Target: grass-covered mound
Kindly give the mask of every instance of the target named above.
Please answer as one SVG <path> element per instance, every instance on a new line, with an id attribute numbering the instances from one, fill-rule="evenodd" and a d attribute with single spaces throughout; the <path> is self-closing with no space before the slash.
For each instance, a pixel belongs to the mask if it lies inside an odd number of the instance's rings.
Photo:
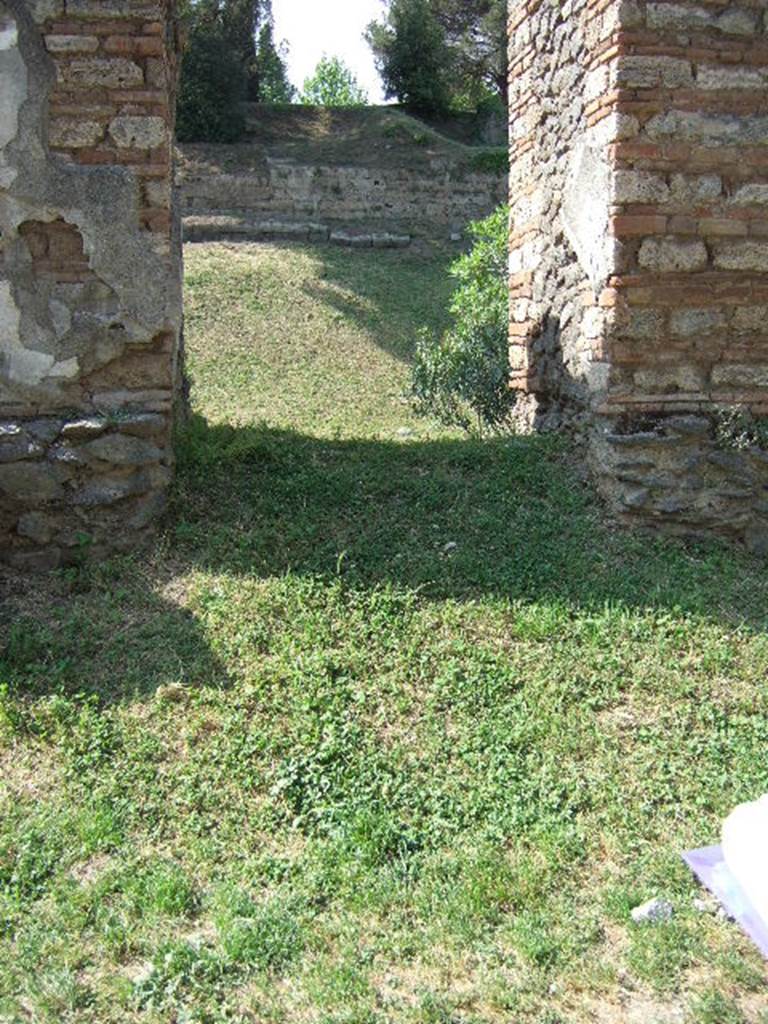
<path id="1" fill-rule="evenodd" d="M 505 151 L 498 148 L 473 146 L 455 140 L 395 107 L 324 108 L 297 105 L 283 106 L 251 106 L 247 107 L 247 133 L 238 144 L 225 146 L 199 144 L 183 146 L 180 154 L 181 162 L 204 162 L 214 164 L 228 171 L 259 166 L 267 157 L 318 166 L 363 166 L 383 169 L 402 168 L 425 172 L 439 168 L 459 175 L 474 171 L 503 177 L 507 172 Z"/>

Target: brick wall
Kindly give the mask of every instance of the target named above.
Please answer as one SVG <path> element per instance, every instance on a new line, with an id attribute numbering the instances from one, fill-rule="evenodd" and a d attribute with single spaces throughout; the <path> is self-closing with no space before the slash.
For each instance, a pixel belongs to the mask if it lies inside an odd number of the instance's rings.
<path id="1" fill-rule="evenodd" d="M 521 392 L 520 413 L 529 423 L 549 425 L 566 421 L 588 426 L 592 463 L 605 495 L 622 516 L 685 533 L 718 531 L 745 538 L 755 549 L 768 551 L 768 475 L 765 456 L 749 423 L 768 413 L 768 41 L 764 0 L 680 0 L 676 3 L 608 0 L 575 0 L 554 6 L 537 0 L 511 0 L 512 174 L 512 384 Z M 732 438 L 723 426 L 739 408 L 748 427 Z"/>
<path id="2" fill-rule="evenodd" d="M 174 98 L 178 52 L 173 4 L 166 0 L 0 0 L 0 559 L 22 568 L 49 568 L 94 554 L 134 548 L 150 535 L 164 503 L 172 467 L 171 429 L 178 388 L 181 305 L 179 236 L 172 208 L 172 151 Z"/>
<path id="3" fill-rule="evenodd" d="M 140 186 L 140 224 L 162 236 L 168 236 L 170 230 L 171 116 L 171 103 L 175 85 L 175 51 L 172 38 L 167 36 L 164 4 L 140 3 L 118 5 L 123 17 L 114 17 L 116 5 L 95 3 L 70 5 L 64 20 L 48 20 L 45 25 L 45 45 L 55 65 L 56 83 L 50 97 L 49 143 L 52 151 L 79 165 L 118 165 L 132 169 Z"/>

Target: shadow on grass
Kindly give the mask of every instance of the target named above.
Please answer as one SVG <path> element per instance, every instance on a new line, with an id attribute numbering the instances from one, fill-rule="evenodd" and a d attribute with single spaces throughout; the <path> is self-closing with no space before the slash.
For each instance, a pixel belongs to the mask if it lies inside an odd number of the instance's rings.
<path id="1" fill-rule="evenodd" d="M 427 256 L 421 256 L 416 251 L 358 250 L 353 261 L 346 250 L 325 245 L 313 248 L 310 253 L 322 263 L 322 283 L 305 284 L 303 290 L 309 297 L 340 315 L 346 323 L 354 324 L 375 342 L 377 346 L 403 363 L 412 362 L 415 340 L 415 324 L 421 325 L 438 334 L 446 329 L 450 320 L 448 310 L 455 283 L 448 273 L 448 268 L 458 254 L 456 250 L 433 248 Z M 400 287 L 408 267 L 412 268 L 412 288 Z M 392 273 L 395 266 L 399 274 Z"/>
<path id="2" fill-rule="evenodd" d="M 343 575 L 353 586 L 368 587 L 384 582 L 417 589 L 429 600 L 487 598 L 527 601 L 555 601 L 598 610 L 607 604 L 671 608 L 717 621 L 744 622 L 762 630 L 768 621 L 764 587 L 749 556 L 717 543 L 689 545 L 616 529 L 602 515 L 590 485 L 580 480 L 562 442 L 552 437 L 433 441 L 327 440 L 267 427 L 212 426 L 196 416 L 182 442 L 173 532 L 176 551 L 183 560 L 212 571 L 269 577 L 289 572 L 324 577 Z"/>
<path id="3" fill-rule="evenodd" d="M 141 700 L 163 687 L 230 686 L 229 660 L 177 587 L 195 569 L 218 576 L 267 579 L 292 574 L 329 584 L 340 579 L 362 593 L 382 584 L 418 591 L 422 601 L 494 601 L 548 604 L 559 618 L 602 612 L 607 607 L 669 610 L 713 622 L 765 630 L 768 620 L 765 579 L 746 554 L 715 543 L 691 545 L 616 529 L 603 517 L 590 486 L 580 480 L 562 442 L 552 437 L 432 441 L 328 440 L 268 427 L 215 426 L 196 416 L 179 442 L 179 470 L 165 543 L 145 565 L 139 555 L 40 581 L 7 580 L 0 621 L 0 679 L 18 695 L 34 698 L 47 694 L 96 695 L 105 703 Z"/>
<path id="4" fill-rule="evenodd" d="M 145 566 L 139 556 L 85 569 L 83 579 L 49 578 L 47 599 L 36 606 L 19 603 L 0 619 L 0 682 L 31 698 L 47 694 L 96 694 L 106 703 L 144 700 L 162 686 L 225 688 L 240 675 L 245 651 L 259 650 L 261 632 L 293 626 L 281 595 L 281 578 L 289 574 L 317 590 L 321 617 L 326 615 L 323 595 L 339 583 L 366 602 L 378 586 L 418 592 L 421 605 L 441 602 L 538 604 L 553 627 L 542 637 L 541 658 L 558 660 L 558 623 L 601 615 L 606 608 L 661 611 L 674 631 L 685 617 L 764 632 L 768 623 L 765 569 L 744 553 L 717 543 L 691 545 L 613 528 L 602 513 L 590 486 L 582 481 L 559 438 L 535 436 L 488 440 L 331 440 L 264 426 L 232 427 L 193 417 L 178 444 L 178 474 L 164 542 Z M 189 586 L 194 600 L 189 608 L 182 587 Z M 292 578 L 282 584 L 300 591 Z"/>
<path id="5" fill-rule="evenodd" d="M 212 650 L 194 614 L 185 607 L 184 594 L 175 592 L 173 578 L 180 566 L 157 559 L 148 565 L 140 552 L 133 556 L 40 577 L 29 577 L 4 571 L 0 577 L 0 729 L 3 717 L 2 686 L 7 683 L 17 694 L 32 699 L 48 694 L 95 696 L 109 704 L 153 695 L 160 685 L 170 686 L 169 699 L 173 699 L 173 684 L 194 687 L 198 685 L 227 686 L 230 681 L 227 670 Z"/>

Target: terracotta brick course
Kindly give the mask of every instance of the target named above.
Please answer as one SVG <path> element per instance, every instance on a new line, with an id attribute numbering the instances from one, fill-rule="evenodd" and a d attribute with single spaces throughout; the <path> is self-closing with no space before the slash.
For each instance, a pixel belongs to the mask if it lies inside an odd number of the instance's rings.
<path id="1" fill-rule="evenodd" d="M 723 527 L 707 520 L 706 489 L 724 482 L 703 481 L 701 496 L 666 503 L 689 510 L 678 518 L 663 512 L 665 495 L 649 484 L 642 502 L 634 495 L 630 508 L 612 470 L 622 444 L 609 440 L 612 431 L 625 431 L 638 415 L 657 419 L 659 436 L 678 430 L 671 419 L 688 409 L 704 419 L 705 446 L 714 442 L 714 423 L 726 404 L 757 412 L 768 408 L 768 316 L 755 317 L 745 328 L 743 318 L 766 303 L 768 274 L 768 19 L 762 0 L 664 4 L 638 0 L 585 0 L 535 7 L 511 0 L 511 267 L 515 276 L 529 272 L 533 314 L 524 322 L 512 322 L 512 386 L 521 392 L 521 420 L 532 426 L 593 423 L 590 442 L 596 474 L 611 503 L 620 513 L 694 530 Z M 735 518 L 729 529 L 768 553 L 768 518 L 757 497 L 751 511 Z M 516 223 L 519 194 L 533 179 L 544 195 L 539 220 Z M 598 301 L 576 309 L 574 287 L 589 281 Z M 658 478 L 670 461 L 648 441 L 646 455 Z M 677 466 L 678 488 L 693 487 L 696 481 Z M 757 494 L 768 478 L 760 474 L 750 462 Z M 693 442 L 682 432 L 679 449 L 690 457 Z M 517 52 L 515 27 L 527 38 L 524 52 Z M 531 130 L 520 131 L 522 117 Z"/>

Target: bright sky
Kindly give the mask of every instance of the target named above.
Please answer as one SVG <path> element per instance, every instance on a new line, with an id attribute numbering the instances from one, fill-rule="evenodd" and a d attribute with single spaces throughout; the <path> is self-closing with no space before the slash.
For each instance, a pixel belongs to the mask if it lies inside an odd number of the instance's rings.
<path id="1" fill-rule="evenodd" d="M 383 0 L 273 0 L 276 41 L 287 40 L 290 48 L 288 64 L 291 81 L 300 89 L 323 55 L 340 57 L 352 70 L 361 86 L 367 91 L 370 102 L 383 103 L 382 85 L 375 68 L 371 51 L 362 35 L 369 22 L 379 18 L 384 8 Z"/>

